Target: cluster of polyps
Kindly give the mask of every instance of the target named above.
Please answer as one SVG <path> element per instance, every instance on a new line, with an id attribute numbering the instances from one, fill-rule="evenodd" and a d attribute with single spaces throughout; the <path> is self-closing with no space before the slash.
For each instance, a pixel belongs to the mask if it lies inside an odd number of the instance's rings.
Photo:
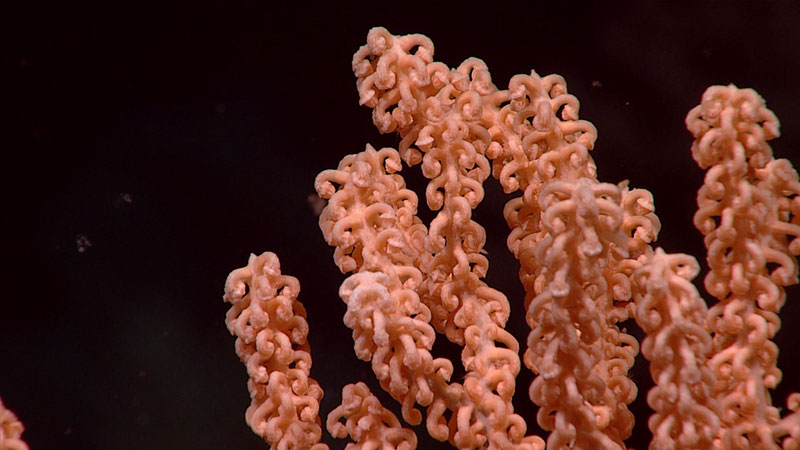
<path id="1" fill-rule="evenodd" d="M 369 361 L 382 387 L 401 403 L 404 421 L 415 425 L 423 420 L 417 405 L 427 408 L 426 426 L 432 437 L 465 449 L 543 449 L 544 439 L 526 435 L 527 425 L 510 403 L 520 365 L 518 341 L 504 329 L 511 308 L 506 297 L 483 282 L 489 262 L 482 252 L 486 231 L 470 217 L 484 195 L 482 184 L 492 173 L 508 193 L 523 192 L 503 208 L 511 230 L 507 245 L 520 262 L 530 334 L 523 360 L 537 376 L 530 387 L 530 399 L 539 406 L 538 424 L 548 432 L 548 448 L 624 448 L 635 421 L 627 406 L 638 392 L 628 374 L 640 344 L 617 325 L 632 317 L 647 334 L 641 350 L 651 364 L 656 385 L 650 392 L 652 448 L 780 448 L 800 449 L 800 394 L 789 397 L 790 414 L 781 418 L 768 393 L 780 379 L 772 338 L 780 325 L 777 313 L 784 300 L 783 286 L 798 282 L 796 255 L 800 253 L 800 182 L 787 160 L 773 160 L 767 140 L 777 135 L 777 121 L 754 91 L 712 86 L 686 120 L 696 139 L 692 152 L 701 167 L 711 167 L 700 195 L 696 224 L 707 237 L 711 270 L 705 285 L 721 301 L 709 310 L 690 280 L 698 273 L 695 258 L 651 248 L 660 227 L 649 191 L 598 182 L 590 153 L 597 133 L 592 123 L 578 119 L 579 105 L 560 76 L 516 75 L 505 91 L 496 88 L 484 63 L 472 57 L 453 70 L 433 59 L 434 45 L 423 35 L 396 36 L 375 27 L 353 61 L 361 103 L 373 109 L 374 122 L 381 132 L 399 132 L 399 149 L 367 150 L 344 158 L 337 169 L 321 172 L 314 186 L 327 203 L 319 224 L 341 271 L 350 274 L 339 291 L 348 308 L 344 321 L 353 331 L 357 357 Z M 228 323 L 243 343 L 237 347 L 248 364 L 256 414 L 247 414 L 252 428 L 277 447 L 303 441 L 302 448 L 319 444 L 317 384 L 306 380 L 310 364 L 305 356 L 305 328 L 280 331 L 264 323 L 257 335 L 241 334 L 243 305 L 254 305 L 238 284 L 229 281 L 225 297 L 236 302 Z M 346 430 L 363 448 L 375 448 L 384 435 L 383 448 L 410 448 L 416 444 L 361 386 L 349 386 L 329 430 L 341 438 Z M 417 195 L 404 186 L 401 160 L 410 166 L 420 164 L 429 182 L 425 194 L 427 206 L 439 213 L 427 227 L 417 216 Z M 430 355 L 436 331 L 463 348 L 464 383 L 452 382 L 453 362 Z M 297 381 L 265 410 L 261 385 L 292 370 L 302 372 Z M 281 358 L 275 349 L 289 344 L 294 356 Z M 280 296 L 259 299 L 261 310 Z M 296 306 L 293 313 L 302 319 L 305 311 Z M 284 323 L 293 309 L 285 306 Z M 359 409 L 359 400 L 372 406 Z"/>

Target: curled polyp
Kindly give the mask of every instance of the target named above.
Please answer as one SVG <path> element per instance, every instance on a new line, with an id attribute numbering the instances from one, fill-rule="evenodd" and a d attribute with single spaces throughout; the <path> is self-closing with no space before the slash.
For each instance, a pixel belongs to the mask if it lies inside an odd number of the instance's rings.
<path id="1" fill-rule="evenodd" d="M 455 70 L 459 73 L 474 79 L 477 73 L 483 71 L 487 71 L 487 67 L 484 61 L 478 58 L 474 57 L 469 57 L 462 62 Z"/>
<path id="2" fill-rule="evenodd" d="M 426 62 L 431 62 L 434 54 L 434 44 L 427 36 L 420 34 L 412 34 L 403 36 L 398 39 L 393 36 L 383 28 L 378 28 L 396 40 L 397 44 L 405 53 L 410 53 L 411 48 L 418 47 L 414 55 Z"/>
<path id="3" fill-rule="evenodd" d="M 460 190 L 460 194 L 470 207 L 470 209 L 476 208 L 484 198 L 484 190 L 482 186 L 482 180 L 476 180 L 467 176 L 459 176 Z M 480 158 L 481 161 L 485 163 L 485 158 Z M 479 164 L 479 169 L 480 167 L 482 164 Z M 486 173 L 488 176 L 488 169 Z"/>
<path id="4" fill-rule="evenodd" d="M 367 39 L 367 43 L 366 47 L 368 48 L 372 55 L 380 56 L 381 55 L 395 44 L 395 38 L 388 30 L 383 27 L 374 27 L 368 32 Z"/>
<path id="5" fill-rule="evenodd" d="M 448 89 L 453 98 L 457 97 L 459 93 L 469 90 L 469 84 L 470 82 L 468 74 L 455 70 L 451 70 L 449 74 L 449 78 L 450 84 L 451 89 Z"/>
<path id="6" fill-rule="evenodd" d="M 693 157 L 698 164 L 703 169 L 720 164 L 726 157 L 724 148 L 730 145 L 735 137 L 731 131 L 714 128 L 705 133 L 702 137 L 695 141 L 695 143 L 692 147 L 692 153 Z"/>
<path id="7" fill-rule="evenodd" d="M 260 355 L 267 359 L 271 358 L 275 350 L 274 335 L 273 330 L 269 329 L 266 329 L 259 331 L 255 339 L 256 349 Z"/>
<path id="8" fill-rule="evenodd" d="M 403 360 L 403 365 L 413 371 L 419 370 L 423 360 L 418 351 L 415 341 L 410 334 L 399 334 L 399 340 L 404 353 Z"/>
<path id="9" fill-rule="evenodd" d="M 571 143 L 576 143 L 584 147 L 588 150 L 592 150 L 597 136 L 597 132 L 596 128 L 591 122 L 583 120 L 569 120 L 567 121 L 561 121 L 558 125 L 562 135 L 567 137 L 571 136 L 567 141 Z"/>
<path id="10" fill-rule="evenodd" d="M 455 107 L 458 113 L 467 121 L 476 121 L 480 119 L 483 110 L 482 99 L 479 93 L 472 91 L 466 91 L 459 95 L 456 101 Z"/>
<path id="11" fill-rule="evenodd" d="M 474 407 L 470 405 L 460 407 L 456 413 L 457 421 L 456 419 L 457 430 L 454 436 L 454 442 L 460 448 L 478 448 L 483 446 L 486 441 L 486 429 L 482 422 L 475 420 L 474 413 Z"/>
<path id="12" fill-rule="evenodd" d="M 498 396 L 507 402 L 510 402 L 515 390 L 515 378 L 518 373 L 520 368 L 519 358 L 515 352 L 513 353 L 506 349 L 499 349 L 495 348 L 487 352 L 487 361 L 492 365 L 488 368 L 484 378 L 488 389 L 496 391 Z M 496 369 L 495 367 L 501 367 Z"/>
<path id="13" fill-rule="evenodd" d="M 398 121 L 406 120 L 402 117 L 405 113 L 400 108 L 394 108 L 401 97 L 399 91 L 395 89 L 390 91 L 378 99 L 377 103 L 374 107 L 372 116 L 374 123 L 382 133 L 388 133 L 394 131 L 398 128 Z"/>
<path id="14" fill-rule="evenodd" d="M 367 353 L 359 356 L 360 359 L 369 361 L 371 357 L 371 365 L 377 379 L 381 381 L 386 379 L 389 377 L 390 369 L 387 359 L 391 357 L 391 349 L 388 347 L 376 347 L 373 342 Z"/>
<path id="15" fill-rule="evenodd" d="M 755 348 L 759 348 L 760 349 L 764 347 L 769 337 L 768 335 L 767 324 L 766 320 L 762 317 L 756 314 L 750 314 L 744 319 L 749 328 L 749 332 L 747 336 L 748 343 Z"/>
<path id="16" fill-rule="evenodd" d="M 509 407 L 509 402 L 495 395 L 484 395 L 478 402 L 480 412 L 485 417 L 490 429 L 502 428 L 505 432 L 505 425 L 507 422 L 510 414 Z M 499 438 L 501 442 L 507 442 L 508 436 L 503 433 L 503 436 Z"/>
<path id="17" fill-rule="evenodd" d="M 428 178 L 435 178 L 440 176 L 444 172 L 442 172 L 445 167 L 443 163 L 449 155 L 449 148 L 434 147 L 424 155 L 421 168 L 424 176 Z"/>
<path id="18" fill-rule="evenodd" d="M 374 74 L 369 75 L 369 77 L 374 77 L 374 84 L 377 89 L 382 90 L 388 90 L 395 86 L 397 75 L 395 71 L 396 64 L 401 55 L 391 51 L 383 54 L 378 58 Z"/>
<path id="19" fill-rule="evenodd" d="M 248 291 L 248 287 L 247 282 L 253 274 L 249 267 L 244 267 L 235 270 L 230 273 L 226 281 L 225 289 L 226 297 L 226 301 L 237 307 L 244 298 Z"/>
<path id="20" fill-rule="evenodd" d="M 430 86 L 436 91 L 440 90 L 448 84 L 450 69 L 444 63 L 438 62 L 427 63 L 426 69 L 431 82 Z"/>
<path id="21" fill-rule="evenodd" d="M 501 292 L 487 286 L 483 285 L 476 290 L 476 295 L 482 300 L 484 309 L 495 324 L 500 328 L 497 330 L 498 336 L 502 337 L 502 343 L 510 348 L 517 348 L 518 344 L 515 338 L 507 334 L 503 328 L 510 314 L 510 305 L 505 295 Z"/>
<path id="22" fill-rule="evenodd" d="M 410 82 L 415 88 L 421 88 L 430 84 L 430 77 L 427 68 L 427 64 L 431 62 L 426 51 L 423 50 L 414 55 L 400 55 L 396 70 L 401 73 L 405 79 L 406 83 Z M 413 100 L 413 95 L 411 92 L 412 87 L 408 86 L 400 89 L 405 89 L 409 99 Z M 432 45 L 430 53 L 432 54 Z M 406 98 L 406 93 L 403 97 Z"/>
<path id="23" fill-rule="evenodd" d="M 563 200 L 551 206 L 546 205 L 542 205 L 543 212 L 541 221 L 544 229 L 552 235 L 559 235 L 563 233 L 567 230 L 567 219 L 575 211 L 576 207 L 575 203 L 570 200 Z M 545 195 L 544 191 L 541 195 Z M 556 245 L 555 241 L 552 245 Z"/>
<path id="24" fill-rule="evenodd" d="M 409 395 L 406 396 L 401 396 L 402 400 L 401 409 L 401 414 L 403 418 L 407 423 L 411 425 L 416 425 L 422 422 L 422 416 L 419 410 L 415 408 L 416 397 Z"/>
<path id="25" fill-rule="evenodd" d="M 359 81 L 358 85 L 359 91 L 359 105 L 365 105 L 373 108 L 377 106 L 377 99 L 376 90 L 374 87 L 374 77 L 369 76 Z M 369 66 L 370 63 L 364 62 L 357 67 L 359 68 L 354 68 L 357 74 L 366 72 L 363 68 L 365 66 Z"/>
<path id="26" fill-rule="evenodd" d="M 525 110 L 520 111 L 520 114 L 529 109 L 533 109 L 531 125 L 535 131 L 541 133 L 541 135 L 547 143 L 547 149 L 552 150 L 556 148 L 559 142 L 553 140 L 554 137 L 558 140 L 561 136 L 553 136 L 553 133 L 560 133 L 560 128 L 558 127 L 559 119 L 555 116 L 555 112 L 550 102 L 546 99 L 535 99 L 532 103 L 530 107 Z M 522 123 L 522 119 L 527 117 L 523 116 L 515 119 L 515 123 Z M 519 128 L 514 130 L 521 134 L 526 130 L 523 128 Z"/>
<path id="27" fill-rule="evenodd" d="M 448 83 L 444 86 L 436 93 L 434 98 L 436 98 L 441 106 L 444 114 L 441 120 L 454 119 L 450 113 L 453 109 L 453 106 L 461 92 L 456 85 L 460 79 L 464 80 L 463 85 L 466 86 L 466 78 L 462 75 L 457 74 L 455 75 L 451 72 L 448 77 Z"/>
<path id="28" fill-rule="evenodd" d="M 380 229 L 387 229 L 396 222 L 395 210 L 391 205 L 384 203 L 375 203 L 366 207 L 363 212 L 363 216 L 360 218 L 364 223 L 365 225 L 370 226 L 377 230 Z"/>
<path id="29" fill-rule="evenodd" d="M 327 199 L 331 198 L 336 191 L 336 188 L 333 184 L 343 185 L 349 179 L 349 175 L 345 172 L 341 170 L 328 169 L 318 174 L 315 180 L 315 189 L 320 197 Z"/>
<path id="30" fill-rule="evenodd" d="M 780 265 L 770 273 L 770 278 L 777 284 L 784 286 L 795 284 L 797 281 L 798 268 L 796 259 L 785 251 L 777 250 L 765 246 L 764 251 L 765 259 L 769 262 Z"/>
<path id="31" fill-rule="evenodd" d="M 417 403 L 423 406 L 427 406 L 431 404 L 436 397 L 436 395 L 431 389 L 428 383 L 428 380 L 426 376 L 417 376 L 415 385 L 416 391 L 414 397 Z M 430 352 L 421 352 L 426 360 L 426 364 L 431 362 Z"/>
<path id="32" fill-rule="evenodd" d="M 477 180 L 482 181 L 486 179 L 490 172 L 488 161 L 484 158 L 480 158 L 475 147 L 468 141 L 461 140 L 454 142 L 447 150 L 440 153 L 440 157 L 444 156 L 443 160 L 450 162 L 454 156 L 460 170 L 473 176 Z M 475 165 L 479 166 L 475 170 L 471 170 Z M 459 178 L 463 178 L 462 174 Z"/>
<path id="33" fill-rule="evenodd" d="M 406 395 L 411 389 L 415 389 L 415 386 L 404 376 L 403 371 L 404 368 L 402 355 L 397 353 L 391 353 L 389 360 L 389 373 L 388 384 L 386 379 L 382 382 L 388 385 L 388 391 L 397 398 L 408 397 L 415 401 L 413 393 L 410 395 Z"/>
<path id="34" fill-rule="evenodd" d="M 800 185 L 798 182 L 798 174 L 789 160 L 784 159 L 770 160 L 765 168 L 756 171 L 759 179 L 764 179 L 773 192 L 783 194 L 782 190 L 795 194 L 800 193 Z M 796 196 L 793 201 L 794 206 L 800 206 Z"/>
<path id="35" fill-rule="evenodd" d="M 513 116 L 511 126 L 515 134 L 523 137 L 523 147 L 527 148 L 531 146 L 530 138 L 536 136 L 540 138 L 547 135 L 542 133 L 551 130 L 546 125 L 542 127 L 542 122 L 536 122 L 537 117 L 548 114 L 549 110 L 547 102 L 537 102 L 522 109 Z M 534 159 L 539 155 L 529 154 L 529 159 Z M 525 139 L 529 140 L 525 146 Z M 534 121 L 538 126 L 534 127 Z"/>
<path id="36" fill-rule="evenodd" d="M 400 98 L 397 102 L 397 109 L 406 114 L 413 114 L 417 108 L 417 102 L 412 93 L 410 84 L 404 80 L 398 86 L 400 94 Z M 398 123 L 402 127 L 406 126 L 409 123 Z"/>
<path id="37" fill-rule="evenodd" d="M 428 408 L 427 412 L 426 427 L 430 435 L 435 439 L 440 441 L 444 441 L 448 439 L 450 432 L 450 427 L 448 426 L 448 422 L 444 415 L 448 408 L 444 400 L 437 398 Z"/>
<path id="38" fill-rule="evenodd" d="M 435 142 L 435 138 L 433 136 L 438 133 L 437 126 L 429 124 L 422 128 L 415 137 L 414 144 L 424 151 L 429 151 L 432 147 Z M 434 172 L 438 173 L 439 168 L 435 168 Z M 423 163 L 425 160 L 423 156 Z"/>
<path id="39" fill-rule="evenodd" d="M 514 76 L 510 79 L 508 89 L 510 96 L 512 110 L 519 111 L 524 108 L 527 104 L 532 103 L 534 99 L 548 95 L 547 88 L 535 71 L 532 71 L 530 75 L 519 74 Z"/>
<path id="40" fill-rule="evenodd" d="M 493 98 L 498 95 L 497 89 L 492 82 L 490 73 L 485 65 L 481 68 L 475 67 L 472 72 L 472 81 L 470 84 L 470 89 L 487 98 L 493 104 L 499 104 L 501 100 Z M 479 60 L 482 64 L 484 62 Z"/>

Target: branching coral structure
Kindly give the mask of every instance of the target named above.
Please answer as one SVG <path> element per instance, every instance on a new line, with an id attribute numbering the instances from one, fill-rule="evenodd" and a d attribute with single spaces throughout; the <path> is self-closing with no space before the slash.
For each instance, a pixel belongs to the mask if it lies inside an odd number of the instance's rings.
<path id="1" fill-rule="evenodd" d="M 704 234 L 710 269 L 704 284 L 717 301 L 710 308 L 692 283 L 700 268 L 693 256 L 667 253 L 653 245 L 661 226 L 649 191 L 600 182 L 591 153 L 597 135 L 594 125 L 579 118 L 579 104 L 560 75 L 516 75 L 502 91 L 495 86 L 484 62 L 471 57 L 454 69 L 433 60 L 434 44 L 424 35 L 397 36 L 375 27 L 352 59 L 361 104 L 371 108 L 379 132 L 400 134 L 399 148 L 367 149 L 343 158 L 337 169 L 322 171 L 314 182 L 318 195 L 328 201 L 318 220 L 324 238 L 334 249 L 334 262 L 347 276 L 338 293 L 347 306 L 344 322 L 352 331 L 356 356 L 369 363 L 382 388 L 402 406 L 402 420 L 411 425 L 423 423 L 431 436 L 461 449 L 625 449 L 635 421 L 628 407 L 638 394 L 629 373 L 640 345 L 619 323 L 633 318 L 646 335 L 641 346 L 656 385 L 647 393 L 653 449 L 800 449 L 800 393 L 789 396 L 783 417 L 769 395 L 781 379 L 773 337 L 780 327 L 779 311 L 786 299 L 784 287 L 798 282 L 797 256 L 800 252 L 800 181 L 789 160 L 774 159 L 767 141 L 778 136 L 778 121 L 754 90 L 712 86 L 686 118 L 696 162 L 708 172 L 698 198 L 695 226 Z M 297 299 L 298 280 L 281 274 L 276 255 L 266 252 L 230 274 L 224 299 L 232 304 L 226 323 L 236 338 L 236 351 L 247 366 L 252 403 L 246 419 L 255 432 L 276 448 L 325 448 L 318 411 L 322 390 L 312 378 L 305 309 Z M 504 328 L 510 313 L 509 298 L 483 281 L 490 265 L 483 249 L 487 233 L 471 216 L 484 197 L 483 182 L 492 175 L 512 197 L 502 210 L 510 229 L 507 245 L 519 262 L 529 334 L 521 358 L 519 341 Z M 360 383 L 344 386 L 342 405 L 327 418 L 331 435 L 355 440 L 348 448 L 412 449 L 418 439 Z M 529 387 L 529 399 L 540 408 L 535 420 L 548 436 L 529 435 L 527 419 L 515 413 L 511 400 L 522 364 L 537 376 Z M 436 217 L 427 225 L 417 216 L 418 198 L 400 174 L 404 166 L 420 165 L 428 182 L 424 199 Z M 460 346 L 465 378 L 453 381 L 454 362 L 431 354 L 437 334 Z"/>

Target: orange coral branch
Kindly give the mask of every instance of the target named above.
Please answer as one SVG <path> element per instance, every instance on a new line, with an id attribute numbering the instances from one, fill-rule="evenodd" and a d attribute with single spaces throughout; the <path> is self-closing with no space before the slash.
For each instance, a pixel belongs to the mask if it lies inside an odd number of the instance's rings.
<path id="1" fill-rule="evenodd" d="M 15 414 L 4 406 L 0 399 L 0 450 L 28 450 L 28 445 L 22 440 L 21 436 L 24 430 L 24 426 L 17 418 Z"/>

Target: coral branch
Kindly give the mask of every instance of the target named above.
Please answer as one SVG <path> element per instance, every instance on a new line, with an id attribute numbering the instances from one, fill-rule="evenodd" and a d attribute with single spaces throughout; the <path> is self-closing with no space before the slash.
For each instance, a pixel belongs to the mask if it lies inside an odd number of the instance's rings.
<path id="1" fill-rule="evenodd" d="M 774 389 L 782 377 L 776 365 L 778 348 L 771 340 L 780 327 L 779 311 L 785 301 L 784 286 L 798 283 L 798 269 L 796 255 L 800 254 L 800 185 L 797 174 L 787 160 L 774 160 L 768 141 L 778 136 L 779 122 L 755 91 L 731 86 L 713 86 L 704 93 L 702 103 L 687 114 L 686 123 L 695 138 L 692 148 L 693 157 L 701 167 L 708 169 L 704 185 L 697 194 L 698 210 L 694 219 L 696 227 L 705 235 L 710 271 L 705 280 L 706 289 L 720 301 L 708 311 L 708 324 L 713 334 L 713 356 L 709 364 L 718 379 L 713 394 L 719 398 L 723 408 L 720 433 L 722 446 L 729 449 L 760 448 L 778 448 L 771 430 L 780 420 L 779 412 L 772 404 L 768 389 Z"/>
<path id="2" fill-rule="evenodd" d="M 278 449 L 294 448 L 320 450 L 328 448 L 325 444 L 320 444 L 321 432 L 319 413 L 319 401 L 324 393 L 317 382 L 309 376 L 312 361 L 307 340 L 308 328 L 305 309 L 297 299 L 300 287 L 295 278 L 281 274 L 278 258 L 274 253 L 265 252 L 258 256 L 250 255 L 248 266 L 232 271 L 226 282 L 224 299 L 232 305 L 226 317 L 226 323 L 231 333 L 236 336 L 236 352 L 246 367 L 250 377 L 248 384 L 252 402 L 246 413 L 246 419 L 253 431 Z"/>
<path id="3" fill-rule="evenodd" d="M 0 400 L 0 450 L 28 450 L 28 446 L 21 438 L 24 428 L 23 424 L 18 420 L 15 414 L 3 405 L 2 400 Z"/>
<path id="4" fill-rule="evenodd" d="M 719 427 L 720 404 L 711 395 L 716 380 L 714 374 L 707 365 L 711 350 L 711 337 L 704 326 L 707 307 L 690 281 L 698 274 L 699 267 L 695 259 L 689 255 L 667 254 L 659 247 L 654 257 L 635 272 L 639 285 L 644 287 L 644 293 L 637 294 L 635 315 L 637 322 L 647 334 L 642 346 L 642 353 L 651 363 L 650 369 L 656 385 L 648 394 L 648 404 L 656 411 L 648 423 L 653 436 L 652 449 L 711 449 Z"/>

